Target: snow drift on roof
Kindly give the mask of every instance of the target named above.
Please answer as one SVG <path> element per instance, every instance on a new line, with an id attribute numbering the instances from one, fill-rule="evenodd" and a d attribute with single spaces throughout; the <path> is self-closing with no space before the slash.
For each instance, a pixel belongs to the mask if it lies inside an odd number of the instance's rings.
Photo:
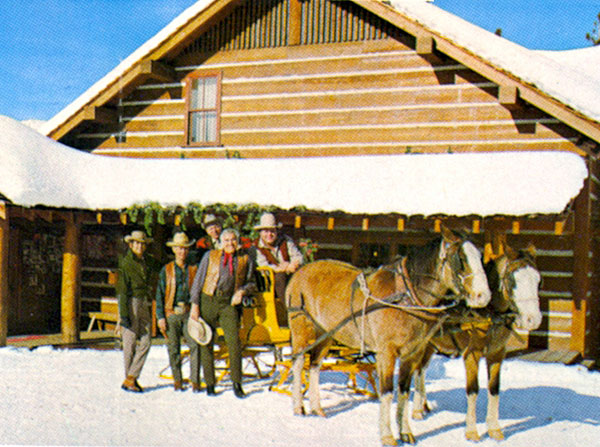
<path id="1" fill-rule="evenodd" d="M 144 159 L 118 158 L 88 154 L 57 143 L 15 120 L 0 116 L 0 193 L 16 204 L 87 209 L 121 209 L 137 203 L 152 201 L 167 205 L 185 205 L 192 202 L 208 205 L 218 203 L 273 205 L 285 209 L 301 205 L 313 210 L 376 214 L 396 212 L 401 214 L 494 215 L 552 214 L 561 212 L 579 192 L 587 175 L 586 163 L 579 155 L 566 152 L 516 152 L 299 158 L 255 159 Z"/>

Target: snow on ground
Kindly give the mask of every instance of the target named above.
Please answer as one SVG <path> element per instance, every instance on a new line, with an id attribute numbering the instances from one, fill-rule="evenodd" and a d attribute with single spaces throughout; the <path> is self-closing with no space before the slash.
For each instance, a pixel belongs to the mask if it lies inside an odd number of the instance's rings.
<path id="1" fill-rule="evenodd" d="M 363 396 L 351 393 L 345 386 L 345 375 L 329 372 L 321 374 L 323 404 L 329 418 L 293 417 L 290 397 L 267 390 L 272 379 L 245 378 L 244 387 L 249 396 L 244 400 L 234 398 L 227 378 L 217 386 L 218 396 L 214 397 L 190 392 L 175 393 L 168 380 L 159 377 L 159 372 L 168 364 L 166 346 L 153 346 L 139 382 L 148 388 L 142 395 L 121 391 L 122 371 L 121 351 L 114 350 L 55 350 L 47 346 L 31 351 L 24 348 L 0 348 L 0 366 L 2 373 L 0 384 L 0 445 L 178 445 L 259 447 L 270 446 L 379 446 L 377 425 L 378 403 Z M 436 407 L 432 415 L 424 421 L 412 421 L 419 446 L 528 446 L 533 447 L 598 445 L 600 437 L 600 373 L 589 371 L 582 367 L 509 360 L 504 363 L 500 410 L 506 440 L 500 443 L 486 437 L 478 444 L 464 441 L 464 372 L 461 360 L 436 357 L 429 370 L 427 382 L 430 400 Z M 482 388 L 478 403 L 479 432 L 484 432 L 486 397 L 483 367 L 479 378 Z M 263 354 L 265 363 L 271 362 L 270 354 Z"/>

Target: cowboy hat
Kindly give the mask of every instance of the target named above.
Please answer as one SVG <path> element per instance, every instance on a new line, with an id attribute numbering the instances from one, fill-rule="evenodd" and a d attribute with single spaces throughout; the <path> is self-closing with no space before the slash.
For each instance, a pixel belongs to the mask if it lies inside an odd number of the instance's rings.
<path id="1" fill-rule="evenodd" d="M 205 345 L 208 344 L 212 337 L 212 330 L 210 326 L 199 316 L 197 321 L 191 318 L 188 319 L 188 323 L 187 328 L 189 334 L 194 341 L 201 345 Z"/>
<path id="2" fill-rule="evenodd" d="M 254 230 L 273 229 L 282 228 L 282 223 L 277 223 L 275 216 L 271 213 L 263 213 L 260 218 L 260 223 L 254 226 Z"/>
<path id="3" fill-rule="evenodd" d="M 127 243 L 135 241 L 140 242 L 145 244 L 149 243 L 153 241 L 153 239 L 146 236 L 145 232 L 138 230 L 134 230 L 131 234 L 124 237 L 124 241 Z"/>
<path id="4" fill-rule="evenodd" d="M 222 219 L 212 214 L 206 214 L 204 218 L 202 226 L 205 229 L 212 225 L 219 224 L 217 225 L 222 225 Z"/>
<path id="5" fill-rule="evenodd" d="M 172 240 L 167 242 L 166 245 L 170 247 L 190 247 L 194 244 L 194 240 L 190 241 L 187 235 L 183 232 L 178 232 L 173 236 Z"/>

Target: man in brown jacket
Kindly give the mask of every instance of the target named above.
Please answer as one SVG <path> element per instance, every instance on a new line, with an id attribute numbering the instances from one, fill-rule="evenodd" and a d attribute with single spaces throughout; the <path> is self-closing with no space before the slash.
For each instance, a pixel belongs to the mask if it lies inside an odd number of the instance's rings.
<path id="1" fill-rule="evenodd" d="M 184 232 L 178 232 L 166 245 L 171 248 L 175 256 L 174 260 L 163 267 L 160 273 L 156 294 L 156 315 L 159 329 L 167 341 L 167 345 L 170 365 L 174 381 L 174 391 L 183 391 L 183 384 L 181 366 L 181 338 L 184 337 L 189 348 L 190 366 L 190 380 L 193 392 L 200 392 L 200 376 L 199 345 L 192 339 L 187 330 L 190 307 L 190 290 L 198 267 L 185 263 L 190 247 L 194 244 Z"/>

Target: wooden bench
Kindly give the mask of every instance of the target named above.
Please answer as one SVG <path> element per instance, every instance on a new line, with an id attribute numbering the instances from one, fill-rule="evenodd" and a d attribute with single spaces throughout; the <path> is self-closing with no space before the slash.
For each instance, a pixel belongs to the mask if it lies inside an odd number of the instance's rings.
<path id="1" fill-rule="evenodd" d="M 100 301 L 100 311 L 88 312 L 87 316 L 91 319 L 87 329 L 89 333 L 93 328 L 96 322 L 99 330 L 103 330 L 106 323 L 115 324 L 119 321 L 118 304 L 117 299 L 113 297 L 102 297 Z"/>

